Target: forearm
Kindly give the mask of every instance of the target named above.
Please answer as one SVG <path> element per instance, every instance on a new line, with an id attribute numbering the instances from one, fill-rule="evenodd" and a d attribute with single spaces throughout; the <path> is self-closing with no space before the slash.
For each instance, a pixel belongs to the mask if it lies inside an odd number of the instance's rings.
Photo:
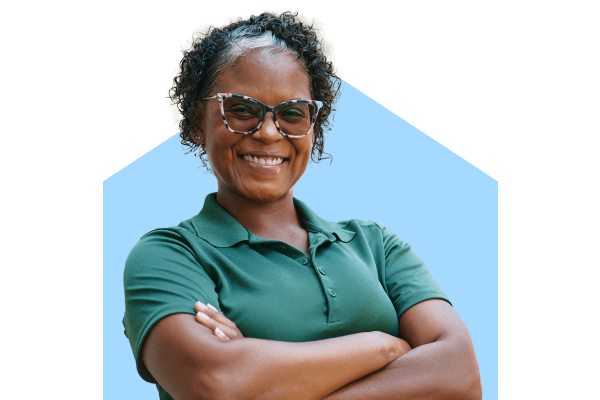
<path id="1" fill-rule="evenodd" d="M 326 397 L 327 400 L 337 400 L 370 399 L 374 400 L 393 399 L 481 399 L 481 386 L 478 367 L 473 348 L 470 341 L 454 341 L 441 339 L 432 343 L 423 345 L 412 350 L 394 361 L 381 370 L 349 384 Z"/>
<path id="2" fill-rule="evenodd" d="M 396 348 L 392 346 L 384 334 L 377 332 L 366 332 L 337 338 L 305 343 L 291 343 L 252 339 L 242 339 L 220 344 L 223 352 L 212 369 L 211 378 L 215 381 L 212 386 L 226 398 L 277 399 L 321 399 L 336 390 L 350 383 L 382 368 L 397 358 L 400 354 Z"/>

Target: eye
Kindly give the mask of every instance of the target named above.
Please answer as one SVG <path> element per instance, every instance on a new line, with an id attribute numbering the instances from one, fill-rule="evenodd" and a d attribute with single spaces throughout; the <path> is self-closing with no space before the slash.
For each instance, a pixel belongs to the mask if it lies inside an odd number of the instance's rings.
<path id="1" fill-rule="evenodd" d="M 227 115 L 237 119 L 246 119 L 257 118 L 259 117 L 257 113 L 256 107 L 251 107 L 247 105 L 242 104 L 238 104 L 227 109 L 225 111 Z"/>
<path id="2" fill-rule="evenodd" d="M 252 114 L 252 110 L 249 108 L 244 106 L 238 105 L 239 106 L 232 107 L 226 110 L 228 112 L 234 114 L 238 114 L 242 115 L 243 114 Z"/>
<path id="3" fill-rule="evenodd" d="M 299 123 L 304 121 L 308 118 L 308 114 L 306 111 L 306 105 L 302 104 L 294 104 L 283 106 L 278 109 L 277 115 L 278 119 L 282 119 L 286 122 L 291 123 Z"/>

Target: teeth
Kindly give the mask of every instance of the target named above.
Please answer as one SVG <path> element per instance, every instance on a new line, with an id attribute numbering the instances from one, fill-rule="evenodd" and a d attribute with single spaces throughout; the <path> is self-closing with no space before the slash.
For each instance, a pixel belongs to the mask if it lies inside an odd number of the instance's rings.
<path id="1" fill-rule="evenodd" d="M 283 160 L 283 158 L 260 157 L 248 155 L 244 155 L 243 158 L 248 161 L 251 162 L 262 165 L 270 166 L 274 166 L 282 164 Z"/>

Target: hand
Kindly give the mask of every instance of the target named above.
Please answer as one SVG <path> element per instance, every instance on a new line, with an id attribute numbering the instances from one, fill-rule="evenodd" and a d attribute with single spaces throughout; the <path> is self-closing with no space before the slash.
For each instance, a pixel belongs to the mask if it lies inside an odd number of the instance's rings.
<path id="1" fill-rule="evenodd" d="M 243 338 L 243 334 L 239 330 L 235 324 L 213 306 L 209 304 L 205 305 L 199 301 L 195 303 L 194 308 L 197 313 L 196 316 L 196 321 L 213 331 L 213 334 L 223 341 L 229 341 L 235 339 Z"/>

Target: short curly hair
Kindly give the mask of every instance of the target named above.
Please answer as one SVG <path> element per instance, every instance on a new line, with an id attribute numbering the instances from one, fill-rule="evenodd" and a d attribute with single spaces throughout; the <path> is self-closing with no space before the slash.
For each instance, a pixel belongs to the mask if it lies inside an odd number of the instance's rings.
<path id="1" fill-rule="evenodd" d="M 313 130 L 313 144 L 311 158 L 314 162 L 331 158 L 324 150 L 324 132 L 330 129 L 329 117 L 335 110 L 332 106 L 339 96 L 341 80 L 335 73 L 332 63 L 326 60 L 323 50 L 323 44 L 318 38 L 312 25 L 308 25 L 299 21 L 297 13 L 285 12 L 278 16 L 267 13 L 234 22 L 222 28 L 210 27 L 206 33 L 194 38 L 190 49 L 183 52 L 184 56 L 180 63 L 180 72 L 173 80 L 173 85 L 169 92 L 169 97 L 177 107 L 183 117 L 179 123 L 181 142 L 188 149 L 188 153 L 194 152 L 208 169 L 205 146 L 194 141 L 194 129 L 197 123 L 197 104 L 210 93 L 220 75 L 229 67 L 233 65 L 238 57 L 248 50 L 260 48 L 270 48 L 277 51 L 283 51 L 296 55 L 311 79 L 311 99 L 321 101 L 323 105 L 318 114 Z"/>

